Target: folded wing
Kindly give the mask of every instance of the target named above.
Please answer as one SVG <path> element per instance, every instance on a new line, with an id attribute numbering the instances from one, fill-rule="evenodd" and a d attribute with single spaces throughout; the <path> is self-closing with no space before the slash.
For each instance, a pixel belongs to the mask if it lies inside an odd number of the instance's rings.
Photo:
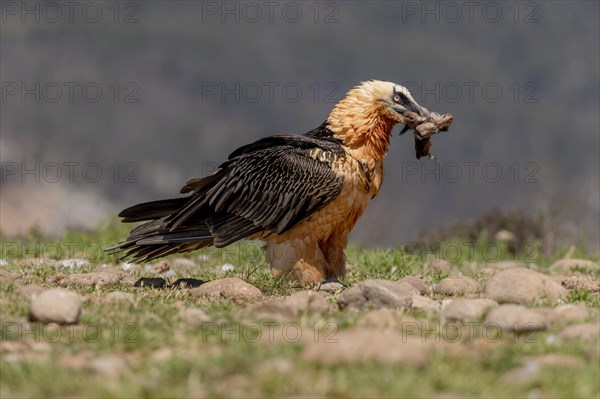
<path id="1" fill-rule="evenodd" d="M 125 249 L 136 259 L 147 260 L 178 252 L 184 252 L 211 245 L 222 247 L 260 232 L 281 234 L 308 218 L 335 199 L 342 190 L 343 180 L 332 168 L 330 160 L 344 153 L 336 144 L 303 136 L 272 136 L 236 150 L 213 174 L 204 178 L 190 180 L 182 189 L 182 193 L 193 193 L 187 197 L 135 205 L 119 213 L 127 221 L 149 220 L 150 221 L 134 229 L 126 241 L 118 245 L 115 249 Z"/>

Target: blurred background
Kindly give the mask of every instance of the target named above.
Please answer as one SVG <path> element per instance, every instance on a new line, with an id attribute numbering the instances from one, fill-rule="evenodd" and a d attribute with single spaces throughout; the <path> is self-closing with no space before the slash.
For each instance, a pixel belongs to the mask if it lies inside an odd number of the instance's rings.
<path id="1" fill-rule="evenodd" d="M 135 202 L 176 196 L 185 180 L 212 172 L 235 148 L 267 135 L 306 132 L 322 123 L 335 103 L 352 87 L 369 78 L 405 83 L 419 103 L 431 110 L 452 113 L 456 118 L 449 132 L 435 137 L 432 148 L 439 161 L 415 159 L 412 138 L 395 130 L 392 147 L 385 161 L 386 177 L 380 194 L 373 201 L 352 235 L 354 242 L 369 246 L 396 246 L 422 232 L 472 220 L 491 209 L 518 210 L 524 215 L 547 214 L 564 231 L 597 247 L 599 238 L 600 101 L 599 2 L 579 1 L 511 2 L 394 2 L 383 1 L 269 2 L 154 1 L 150 2 L 1 2 L 0 66 L 1 70 L 0 137 L 2 172 L 0 204 L 2 234 L 20 235 L 35 227 L 48 234 L 60 234 L 66 227 L 81 226 L 93 228 Z"/>

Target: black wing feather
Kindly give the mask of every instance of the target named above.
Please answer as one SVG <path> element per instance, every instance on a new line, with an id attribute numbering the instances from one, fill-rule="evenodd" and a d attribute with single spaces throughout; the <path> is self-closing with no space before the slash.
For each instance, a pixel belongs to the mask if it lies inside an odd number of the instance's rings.
<path id="1" fill-rule="evenodd" d="M 310 156 L 312 150 L 318 149 L 344 157 L 344 152 L 339 142 L 323 134 L 324 125 L 314 131 L 320 135 L 297 136 L 285 135 L 268 137 L 235 150 L 214 174 L 208 177 L 189 180 L 180 192 L 193 194 L 187 197 L 135 205 L 121 212 L 124 222 L 150 220 L 132 231 L 127 240 L 112 249 L 127 250 L 127 255 L 137 260 L 148 260 L 179 252 L 185 252 L 211 245 L 222 247 L 260 232 L 267 231 L 281 234 L 308 218 L 335 199 L 343 189 L 343 178 L 336 174 L 329 163 L 315 159 Z"/>
<path id="2" fill-rule="evenodd" d="M 237 156 L 224 163 L 216 173 L 220 177 L 210 186 L 206 186 L 194 195 L 184 208 L 169 219 L 169 227 L 176 228 L 196 218 L 199 213 L 205 213 L 208 207 L 217 218 L 219 222 L 208 223 L 216 243 L 220 239 L 227 241 L 222 228 L 229 223 L 241 224 L 243 230 L 236 235 L 253 234 L 257 231 L 268 230 L 281 234 L 322 208 L 334 199 L 341 191 L 344 181 L 331 169 L 331 165 L 309 157 L 309 149 L 287 145 L 264 148 Z M 250 223 L 241 223 L 240 218 Z M 209 217 L 208 222 L 214 219 Z"/>

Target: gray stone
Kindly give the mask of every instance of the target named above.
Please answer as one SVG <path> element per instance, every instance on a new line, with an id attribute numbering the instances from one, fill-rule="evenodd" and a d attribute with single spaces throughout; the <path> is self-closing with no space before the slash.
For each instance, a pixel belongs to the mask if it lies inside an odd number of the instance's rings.
<path id="1" fill-rule="evenodd" d="M 467 295 L 475 294 L 480 292 L 481 288 L 480 284 L 472 278 L 465 276 L 451 276 L 453 277 L 448 277 L 440 281 L 440 282 L 435 288 L 434 292 L 438 294 L 450 296 Z"/>
<path id="2" fill-rule="evenodd" d="M 432 313 L 439 312 L 440 308 L 440 303 L 426 296 L 415 294 L 412 298 L 411 308 L 424 311 L 428 313 Z"/>
<path id="3" fill-rule="evenodd" d="M 337 302 L 340 308 L 351 307 L 362 308 L 366 307 L 381 308 L 385 307 L 390 308 L 410 307 L 413 295 L 419 291 L 409 284 L 403 286 L 391 281 L 385 280 L 366 280 L 346 290 L 338 297 Z"/>
<path id="4" fill-rule="evenodd" d="M 581 289 L 592 292 L 600 292 L 600 281 L 594 279 L 589 275 L 570 276 L 560 275 L 550 275 L 549 277 L 554 281 L 566 288 L 570 290 L 575 289 Z"/>
<path id="5" fill-rule="evenodd" d="M 498 306 L 498 303 L 492 300 L 483 298 L 478 298 L 474 299 L 456 299 L 443 308 L 441 314 L 442 321 L 477 321 L 483 317 L 488 309 Z"/>
<path id="6" fill-rule="evenodd" d="M 81 311 L 81 296 L 73 292 L 62 289 L 50 289 L 40 293 L 31 300 L 29 308 L 29 316 L 31 321 L 40 321 L 45 323 L 72 324 L 78 322 Z"/>
<path id="7" fill-rule="evenodd" d="M 551 273 L 569 274 L 587 272 L 598 272 L 600 268 L 599 264 L 593 261 L 584 259 L 561 259 L 552 264 L 549 269 Z"/>
<path id="8" fill-rule="evenodd" d="M 425 282 L 422 277 L 416 276 L 406 276 L 399 280 L 398 279 L 398 283 L 408 283 L 415 287 L 419 292 L 422 296 L 426 293 L 427 289 Z"/>
<path id="9" fill-rule="evenodd" d="M 262 294 L 259 289 L 251 285 L 236 277 L 231 277 L 212 281 L 205 283 L 199 287 L 195 288 L 190 291 L 194 297 L 207 297 L 214 300 L 229 299 L 233 300 L 235 302 L 245 302 L 258 300 L 262 298 Z"/>
<path id="10" fill-rule="evenodd" d="M 488 268 L 493 270 L 497 272 L 500 271 L 517 268 L 524 268 L 527 266 L 523 263 L 522 263 L 514 261 L 497 261 L 499 262 L 488 263 L 482 266 L 481 268 Z"/>
<path id="11" fill-rule="evenodd" d="M 537 302 L 551 304 L 556 304 L 558 300 L 566 298 L 568 291 L 548 277 L 542 274 L 528 269 L 520 268 L 516 268 L 503 271 L 491 277 L 485 285 L 483 295 L 500 303 L 508 303 L 529 304 Z"/>
<path id="12" fill-rule="evenodd" d="M 558 339 L 575 339 L 587 341 L 597 342 L 600 336 L 600 323 L 596 322 L 591 323 L 585 323 L 577 324 L 566 327 L 563 331 L 558 334 Z"/>
<path id="13" fill-rule="evenodd" d="M 434 259 L 427 264 L 427 269 L 428 269 L 433 272 L 446 272 L 446 273 L 452 270 L 452 264 L 445 260 L 438 259 Z"/>
<path id="14" fill-rule="evenodd" d="M 63 275 L 58 275 L 52 278 L 51 281 L 63 287 L 91 286 L 102 287 L 114 285 L 121 282 L 133 285 L 134 277 L 119 269 L 110 267 L 99 267 L 96 271 L 88 273 Z"/>
<path id="15" fill-rule="evenodd" d="M 553 309 L 555 315 L 555 319 L 557 322 L 566 323 L 581 322 L 586 320 L 590 315 L 589 309 L 587 307 L 584 303 L 579 303 L 575 304 L 566 304 L 560 305 Z"/>
<path id="16" fill-rule="evenodd" d="M 534 331 L 546 329 L 552 321 L 544 314 L 534 309 L 530 309 L 520 305 L 507 304 L 502 306 L 493 307 L 487 316 L 484 325 L 487 326 L 494 325 L 504 330 L 520 332 Z"/>

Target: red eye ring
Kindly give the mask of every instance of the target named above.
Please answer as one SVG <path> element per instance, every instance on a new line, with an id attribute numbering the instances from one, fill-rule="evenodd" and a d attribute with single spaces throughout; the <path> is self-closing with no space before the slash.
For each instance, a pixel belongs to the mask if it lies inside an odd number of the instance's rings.
<path id="1" fill-rule="evenodd" d="M 394 95 L 393 100 L 395 103 L 399 103 L 401 102 L 401 98 L 397 93 L 396 95 Z"/>

